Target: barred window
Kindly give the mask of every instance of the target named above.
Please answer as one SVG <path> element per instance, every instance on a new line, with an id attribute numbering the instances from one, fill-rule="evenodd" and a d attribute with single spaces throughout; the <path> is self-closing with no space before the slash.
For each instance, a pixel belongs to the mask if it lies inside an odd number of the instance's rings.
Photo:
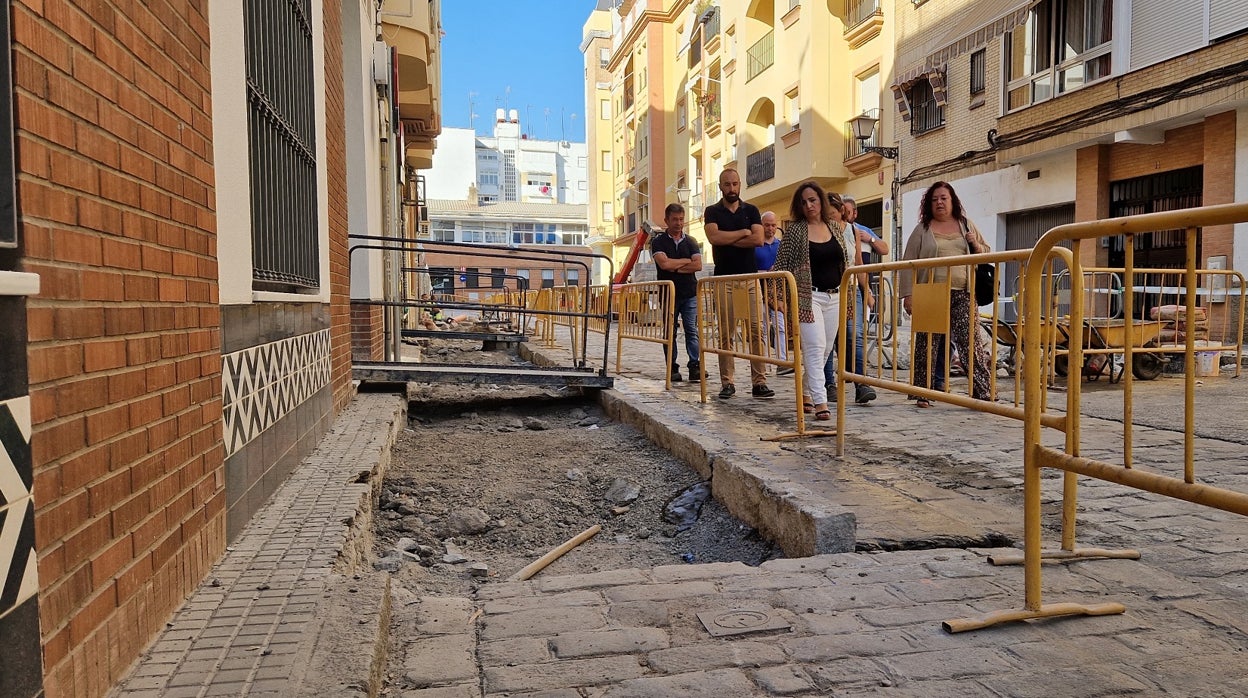
<path id="1" fill-rule="evenodd" d="M 319 260 L 312 28 L 311 23 L 311 0 L 245 0 L 246 83 L 247 87 L 253 257 L 253 283 L 257 289 L 282 290 L 320 287 Z"/>
<path id="2" fill-rule="evenodd" d="M 986 49 L 981 49 L 971 54 L 970 59 L 970 95 L 976 95 L 982 93 L 986 90 Z"/>
<path id="3" fill-rule="evenodd" d="M 944 108 L 936 99 L 932 84 L 928 79 L 920 79 L 913 84 L 908 94 L 908 99 L 912 115 L 911 122 L 911 134 L 919 134 L 943 126 L 945 121 Z"/>

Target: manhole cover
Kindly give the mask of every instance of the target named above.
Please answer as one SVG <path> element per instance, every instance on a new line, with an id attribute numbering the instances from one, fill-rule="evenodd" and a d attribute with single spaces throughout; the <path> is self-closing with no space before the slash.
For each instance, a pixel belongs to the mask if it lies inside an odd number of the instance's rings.
<path id="1" fill-rule="evenodd" d="M 791 625 L 778 615 L 774 608 L 766 607 L 749 607 L 747 608 L 724 609 L 699 612 L 697 616 L 709 633 L 715 637 L 738 635 L 766 631 L 791 629 Z"/>

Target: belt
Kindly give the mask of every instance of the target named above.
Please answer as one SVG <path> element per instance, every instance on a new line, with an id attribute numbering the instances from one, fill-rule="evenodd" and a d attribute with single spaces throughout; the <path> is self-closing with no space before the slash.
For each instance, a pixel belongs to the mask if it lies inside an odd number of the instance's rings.
<path id="1" fill-rule="evenodd" d="M 825 293 L 834 294 L 839 292 L 839 287 L 826 288 L 812 287 L 813 291 L 823 292 Z"/>

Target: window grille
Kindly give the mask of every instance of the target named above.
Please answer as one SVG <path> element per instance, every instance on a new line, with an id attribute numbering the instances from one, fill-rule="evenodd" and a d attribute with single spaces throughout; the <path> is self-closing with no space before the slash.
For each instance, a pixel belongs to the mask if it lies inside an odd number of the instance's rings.
<path id="1" fill-rule="evenodd" d="M 247 86 L 253 258 L 253 279 L 260 288 L 319 288 L 319 252 L 312 36 L 310 0 L 275 2 L 268 0 L 245 0 L 246 82 Z"/>
<path id="2" fill-rule="evenodd" d="M 911 134 L 920 134 L 944 125 L 944 106 L 937 102 L 931 83 L 928 79 L 922 79 L 914 83 L 909 93 L 911 115 Z"/>
<path id="3" fill-rule="evenodd" d="M 982 93 L 986 90 L 986 49 L 981 49 L 971 54 L 970 61 L 970 94 L 975 95 Z"/>

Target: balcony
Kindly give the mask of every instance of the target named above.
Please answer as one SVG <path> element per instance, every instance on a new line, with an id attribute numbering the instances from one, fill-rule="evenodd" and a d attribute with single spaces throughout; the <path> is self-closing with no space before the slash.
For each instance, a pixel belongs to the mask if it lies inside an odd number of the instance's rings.
<path id="1" fill-rule="evenodd" d="M 396 50 L 398 75 L 397 98 L 401 123 L 408 146 L 405 156 L 408 166 L 418 169 L 427 169 L 432 166 L 432 156 L 436 137 L 441 133 L 440 36 L 436 3 L 416 3 L 409 0 L 386 0 L 382 8 L 382 24 L 387 43 Z"/>
<path id="2" fill-rule="evenodd" d="M 747 72 L 746 81 L 748 82 L 771 66 L 774 62 L 774 30 L 768 32 L 763 37 L 749 48 L 747 52 Z"/>
<path id="3" fill-rule="evenodd" d="M 771 144 L 759 150 L 749 154 L 746 163 L 746 186 L 752 186 L 771 179 L 775 177 L 775 145 Z"/>
<path id="4" fill-rule="evenodd" d="M 845 40 L 852 50 L 860 47 L 880 34 L 884 21 L 880 0 L 848 0 L 845 21 Z"/>
<path id="5" fill-rule="evenodd" d="M 703 128 L 703 121 L 701 115 L 692 120 L 689 127 L 691 139 L 696 142 L 702 138 Z"/>
<path id="6" fill-rule="evenodd" d="M 705 50 L 708 55 L 716 51 L 720 44 L 721 30 L 720 11 L 718 7 L 713 7 L 708 10 L 708 14 L 704 15 L 707 19 L 703 25 L 702 34 L 702 39 Z"/>
<path id="7" fill-rule="evenodd" d="M 846 138 L 846 161 L 868 153 L 865 146 L 879 146 L 879 127 L 873 130 L 870 138 L 861 141 L 853 137 L 853 128 L 851 122 L 846 121 L 844 131 Z M 880 119 L 880 108 L 863 110 L 863 115 L 878 120 Z"/>

